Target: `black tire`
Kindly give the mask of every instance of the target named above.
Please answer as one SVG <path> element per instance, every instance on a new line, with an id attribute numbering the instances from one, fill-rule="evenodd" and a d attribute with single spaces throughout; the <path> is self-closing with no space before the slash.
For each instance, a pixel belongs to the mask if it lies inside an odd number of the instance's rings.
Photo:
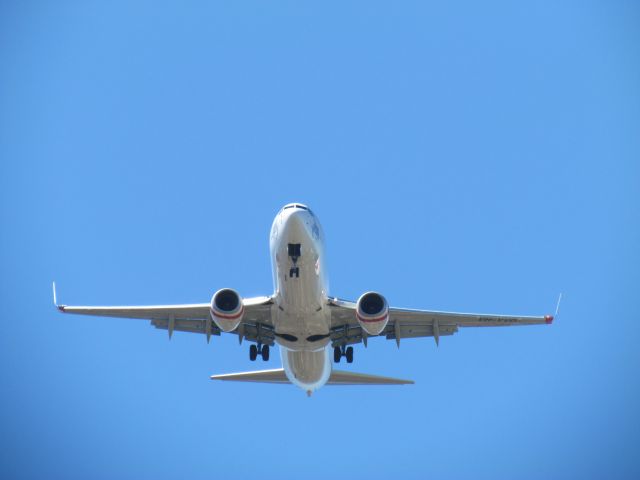
<path id="1" fill-rule="evenodd" d="M 251 345 L 250 346 L 249 353 L 250 361 L 255 361 L 257 357 L 258 353 L 257 345 L 253 344 Z"/>
<path id="2" fill-rule="evenodd" d="M 339 364 L 342 354 L 340 347 L 334 347 L 334 362 Z"/>
<path id="3" fill-rule="evenodd" d="M 268 361 L 269 359 L 269 354 L 270 352 L 269 345 L 263 345 L 261 354 L 263 361 Z"/>
<path id="4" fill-rule="evenodd" d="M 346 350 L 345 354 L 347 363 L 352 363 L 353 361 L 353 347 L 349 346 Z"/>

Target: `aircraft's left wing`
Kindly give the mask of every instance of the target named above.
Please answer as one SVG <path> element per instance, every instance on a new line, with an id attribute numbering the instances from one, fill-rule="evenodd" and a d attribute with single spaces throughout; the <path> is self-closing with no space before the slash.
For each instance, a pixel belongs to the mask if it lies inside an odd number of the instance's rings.
<path id="1" fill-rule="evenodd" d="M 208 341 L 211 335 L 219 335 L 223 333 L 211 319 L 209 303 L 195 304 L 140 306 L 74 306 L 60 305 L 56 303 L 54 290 L 54 303 L 60 312 L 84 315 L 150 320 L 151 325 L 157 328 L 168 330 L 170 337 L 174 331 L 180 331 L 205 334 Z M 272 298 L 264 297 L 243 298 L 245 312 L 242 322 L 235 331 L 231 332 L 239 336 L 239 340 L 245 339 L 269 345 L 274 345 L 273 324 L 271 318 L 271 312 Z"/>
<path id="2" fill-rule="evenodd" d="M 438 345 L 440 336 L 451 335 L 457 332 L 459 327 L 509 326 L 522 325 L 550 324 L 553 320 L 553 316 L 549 315 L 539 316 L 522 316 L 466 313 L 390 308 L 388 324 L 379 336 L 383 336 L 389 339 L 394 339 L 399 346 L 401 338 L 434 337 Z M 337 299 L 330 299 L 329 304 L 331 311 L 331 336 L 333 346 L 353 344 L 367 341 L 367 335 L 361 328 L 356 318 L 356 302 Z"/>

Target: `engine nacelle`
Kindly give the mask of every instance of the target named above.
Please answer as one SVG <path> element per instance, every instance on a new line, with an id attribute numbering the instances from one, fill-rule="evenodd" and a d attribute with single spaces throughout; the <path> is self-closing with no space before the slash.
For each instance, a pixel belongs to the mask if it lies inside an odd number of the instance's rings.
<path id="1" fill-rule="evenodd" d="M 230 332 L 236 329 L 242 320 L 244 313 L 244 307 L 242 299 L 239 294 L 234 289 L 219 289 L 212 297 L 210 310 L 212 318 L 218 327 L 225 332 Z"/>
<path id="2" fill-rule="evenodd" d="M 385 297 L 375 292 L 367 292 L 360 297 L 357 302 L 356 315 L 358 321 L 362 329 L 366 331 L 369 335 L 377 335 L 381 333 L 387 325 L 389 318 L 389 308 Z"/>

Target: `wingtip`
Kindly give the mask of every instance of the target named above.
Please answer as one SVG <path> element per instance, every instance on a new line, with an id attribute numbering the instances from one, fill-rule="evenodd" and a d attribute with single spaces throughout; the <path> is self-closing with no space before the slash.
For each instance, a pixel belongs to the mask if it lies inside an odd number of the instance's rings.
<path id="1" fill-rule="evenodd" d="M 65 311 L 65 305 L 59 305 L 57 301 L 57 297 L 56 286 L 55 281 L 52 282 L 53 298 L 53 303 L 55 308 L 59 311 L 64 313 Z"/>
<path id="2" fill-rule="evenodd" d="M 553 315 L 549 314 L 550 315 L 545 315 L 544 317 L 546 324 L 552 324 L 554 320 L 555 317 L 557 317 L 559 310 L 560 305 L 562 298 L 562 293 L 560 293 L 556 304 L 555 312 Z"/>

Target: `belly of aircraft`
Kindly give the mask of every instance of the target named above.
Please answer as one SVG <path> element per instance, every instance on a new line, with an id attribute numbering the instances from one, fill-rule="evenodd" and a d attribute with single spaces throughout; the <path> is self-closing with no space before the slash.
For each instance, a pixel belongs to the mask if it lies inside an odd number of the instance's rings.
<path id="1" fill-rule="evenodd" d="M 330 313 L 326 304 L 326 296 L 319 271 L 319 256 L 314 244 L 303 245 L 302 256 L 294 262 L 287 257 L 283 247 L 278 256 L 277 270 L 278 286 L 274 323 L 276 332 L 276 342 L 292 350 L 318 350 L 324 348 L 330 340 L 329 336 L 330 326 Z M 291 275 L 292 268 L 296 268 L 296 275 Z"/>
<path id="2" fill-rule="evenodd" d="M 325 349 L 313 351 L 304 350 L 294 351 L 281 346 L 280 351 L 284 370 L 290 382 L 310 392 L 323 386 L 328 380 L 331 374 L 331 361 L 330 357 Z"/>

